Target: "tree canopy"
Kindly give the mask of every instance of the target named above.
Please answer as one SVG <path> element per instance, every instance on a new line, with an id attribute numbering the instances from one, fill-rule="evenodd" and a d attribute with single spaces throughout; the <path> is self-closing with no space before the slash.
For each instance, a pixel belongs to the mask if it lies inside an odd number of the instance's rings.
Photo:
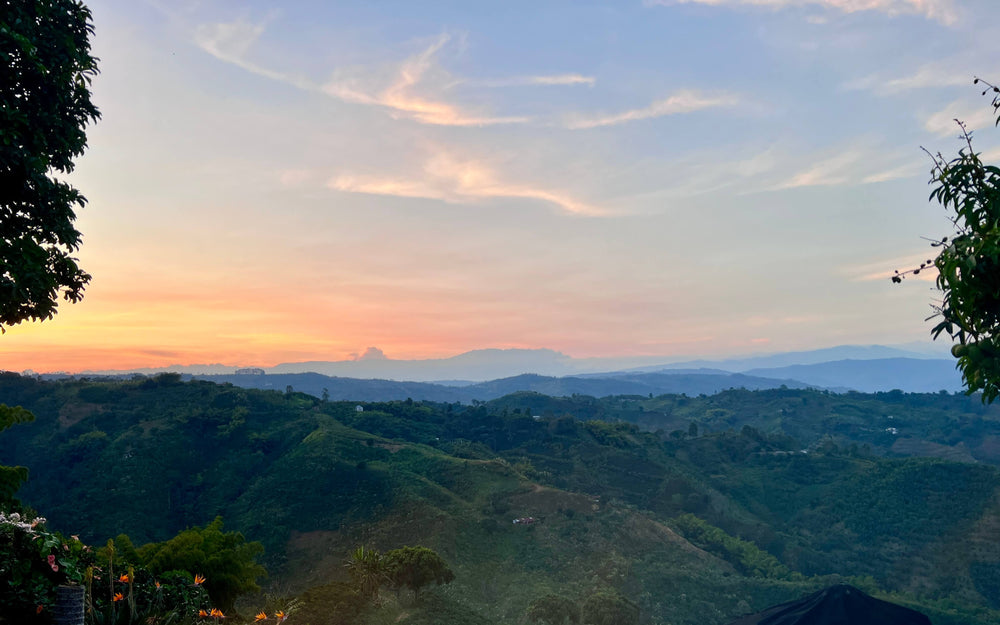
<path id="1" fill-rule="evenodd" d="M 80 247 L 81 235 L 74 226 L 75 208 L 84 206 L 86 199 L 77 189 L 53 176 L 54 172 L 69 173 L 74 169 L 73 159 L 81 155 L 86 147 L 85 126 L 101 116 L 91 100 L 90 83 L 97 70 L 97 59 L 90 54 L 90 38 L 94 33 L 90 10 L 77 0 L 2 0 L 0 14 L 0 329 L 28 320 L 43 320 L 53 317 L 60 295 L 72 302 L 79 301 L 90 278 L 70 255 Z"/>
<path id="2" fill-rule="evenodd" d="M 138 552 L 139 557 L 148 568 L 155 573 L 171 571 L 185 571 L 193 576 L 198 575 L 204 578 L 204 586 L 214 604 L 224 612 L 230 612 L 239 595 L 260 591 L 255 579 L 266 575 L 265 568 L 256 562 L 256 557 L 264 551 L 260 542 L 246 542 L 241 532 L 223 532 L 223 522 L 221 517 L 216 517 L 214 521 L 203 528 L 196 527 L 182 531 L 168 541 L 144 545 Z"/>
<path id="3" fill-rule="evenodd" d="M 583 604 L 581 612 L 583 625 L 637 625 L 639 621 L 639 610 L 638 606 L 614 590 L 606 589 L 591 593 Z"/>
<path id="4" fill-rule="evenodd" d="M 419 546 L 415 547 L 406 546 L 386 553 L 383 558 L 386 573 L 391 585 L 397 588 L 405 587 L 415 592 L 432 583 L 441 584 L 447 584 L 454 580 L 454 574 L 440 556 L 434 551 L 428 548 Z"/>
<path id="5" fill-rule="evenodd" d="M 955 343 L 952 350 L 969 394 L 981 390 L 983 402 L 992 402 L 1000 393 L 1000 168 L 984 163 L 973 147 L 972 135 L 961 121 L 957 121 L 964 144 L 957 156 L 949 160 L 939 154 L 933 155 L 930 199 L 940 203 L 948 212 L 956 233 L 931 242 L 939 250 L 936 258 L 906 272 L 898 272 L 891 278 L 894 283 L 901 282 L 904 276 L 917 274 L 933 265 L 937 270 L 936 286 L 943 296 L 940 304 L 934 306 L 935 316 L 941 318 L 931 331 L 934 338 L 946 333 Z M 976 78 L 974 83 L 986 85 L 983 95 L 993 92 L 993 113 L 1000 113 L 1000 88 Z"/>
<path id="6" fill-rule="evenodd" d="M 575 602 L 559 595 L 547 594 L 532 601 L 529 605 L 527 612 L 527 617 L 529 621 L 546 625 L 556 625 L 577 624 L 580 620 L 580 610 Z"/>
<path id="7" fill-rule="evenodd" d="M 0 509 L 8 507 L 15 503 L 14 495 L 20 486 L 28 477 L 28 472 L 26 468 L 21 466 L 6 466 L 0 465 Z M 34 415 L 20 406 L 10 407 L 0 403 L 0 431 L 19 423 L 26 423 L 34 420 Z"/>

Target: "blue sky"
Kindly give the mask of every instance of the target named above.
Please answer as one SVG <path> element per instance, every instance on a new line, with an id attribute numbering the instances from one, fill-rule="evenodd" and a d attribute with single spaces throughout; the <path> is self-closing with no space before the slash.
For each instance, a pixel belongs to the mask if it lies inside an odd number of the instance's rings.
<path id="1" fill-rule="evenodd" d="M 927 202 L 930 160 L 920 147 L 953 155 L 960 146 L 953 117 L 968 121 L 986 158 L 1000 159 L 988 102 L 971 83 L 973 75 L 1000 80 L 994 3 L 951 0 L 680 0 L 613 2 L 143 2 L 91 1 L 101 68 L 93 93 L 104 119 L 89 131 L 90 149 L 71 178 L 90 201 L 77 222 L 85 237 L 79 257 L 95 278 L 82 304 L 64 307 L 53 321 L 9 329 L 0 358 L 7 369 L 72 370 L 213 362 L 268 365 L 291 360 L 340 360 L 375 345 L 394 358 L 437 357 L 483 347 L 547 347 L 575 356 L 714 355 L 806 349 L 842 344 L 894 344 L 928 340 L 932 281 L 890 285 L 887 274 L 930 257 L 922 237 L 947 234 L 944 210 Z"/>

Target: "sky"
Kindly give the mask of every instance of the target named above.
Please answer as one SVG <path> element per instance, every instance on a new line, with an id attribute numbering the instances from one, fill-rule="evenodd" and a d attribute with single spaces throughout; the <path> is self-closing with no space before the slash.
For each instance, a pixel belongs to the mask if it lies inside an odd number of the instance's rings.
<path id="1" fill-rule="evenodd" d="M 933 275 L 892 285 L 887 277 L 933 256 L 926 239 L 949 234 L 945 210 L 928 202 L 930 158 L 921 148 L 951 156 L 961 147 L 954 118 L 965 120 L 986 159 L 1000 160 L 1000 134 L 973 76 L 1000 81 L 1000 25 L 993 0 L 670 0 L 502 2 L 91 0 L 100 68 L 92 92 L 103 118 L 88 130 L 89 148 L 68 178 L 89 200 L 76 222 L 85 239 L 77 257 L 93 279 L 81 304 L 63 304 L 53 320 L 10 327 L 0 339 L 0 369 L 72 372 L 205 363 L 269 366 L 283 362 L 352 359 L 374 346 L 396 359 L 446 357 L 477 348 L 549 348 L 574 356 L 715 356 L 811 349 L 846 344 L 929 343 Z"/>

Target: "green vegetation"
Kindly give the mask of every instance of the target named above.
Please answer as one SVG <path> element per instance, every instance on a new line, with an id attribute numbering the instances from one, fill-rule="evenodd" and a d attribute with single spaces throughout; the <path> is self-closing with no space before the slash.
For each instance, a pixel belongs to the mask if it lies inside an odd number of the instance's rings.
<path id="1" fill-rule="evenodd" d="M 87 201 L 76 189 L 54 176 L 53 172 L 70 173 L 74 168 L 73 159 L 81 155 L 86 147 L 85 125 L 98 119 L 100 113 L 90 101 L 90 80 L 97 72 L 96 59 L 90 54 L 89 38 L 94 34 L 90 10 L 76 0 L 32 0 L 5 3 L 0 19 L 0 109 L 4 118 L 0 126 L 0 307 L 0 329 L 29 320 L 44 320 L 54 316 L 60 295 L 71 302 L 79 301 L 90 278 L 70 255 L 78 249 L 82 238 L 74 226 L 74 206 L 82 207 Z"/>
<path id="2" fill-rule="evenodd" d="M 934 338 L 946 333 L 955 344 L 952 349 L 969 393 L 981 391 L 983 402 L 992 402 L 1000 393 L 1000 226 L 1000 168 L 983 163 L 972 144 L 972 136 L 963 123 L 958 121 L 965 144 L 956 157 L 947 161 L 940 153 L 932 155 L 933 165 L 930 183 L 934 186 L 929 198 L 938 202 L 951 214 L 949 218 L 956 230 L 952 236 L 932 242 L 932 246 L 939 249 L 936 257 L 911 270 L 893 275 L 892 281 L 898 283 L 907 274 L 916 274 L 933 264 L 937 271 L 936 285 L 942 296 L 941 304 L 933 307 L 940 320 L 931 331 Z M 976 78 L 974 82 L 987 86 L 982 95 L 992 93 L 994 114 L 1000 112 L 1000 88 Z"/>
<path id="3" fill-rule="evenodd" d="M 849 581 L 876 595 L 969 624 L 998 621 L 993 578 L 1000 556 L 993 529 L 1000 520 L 1000 471 L 996 468 L 1000 410 L 963 395 L 835 394 L 804 390 L 732 391 L 709 397 L 548 397 L 523 393 L 473 406 L 413 402 L 353 403 L 325 401 L 299 393 L 263 392 L 164 377 L 51 382 L 0 374 L 0 400 L 32 410 L 37 418 L 0 436 L 0 457 L 32 469 L 18 497 L 46 512 L 53 524 L 96 544 L 123 533 L 139 544 L 164 545 L 185 532 L 204 533 L 220 515 L 228 527 L 265 548 L 259 558 L 271 574 L 262 585 L 302 600 L 288 623 L 517 623 L 527 616 L 545 623 L 545 597 L 567 598 L 584 618 L 584 601 L 593 596 L 623 596 L 617 618 L 629 619 L 635 605 L 642 623 L 717 624 L 839 581 Z M 151 547 L 132 548 L 122 537 L 114 541 L 116 557 L 152 575 Z M 254 615 L 263 600 L 252 592 L 234 601 L 237 611 Z M 576 612 L 550 598 L 552 613 L 571 623 Z M 407 593 L 378 593 L 395 587 Z"/>
<path id="4" fill-rule="evenodd" d="M 451 583 L 454 579 L 454 574 L 440 556 L 432 550 L 425 547 L 415 547 L 406 546 L 387 552 L 384 557 L 384 566 L 388 582 L 395 589 L 406 588 L 418 594 L 421 589 L 433 583 L 438 585 Z"/>
<path id="5" fill-rule="evenodd" d="M 346 565 L 352 582 L 354 592 L 363 599 L 371 600 L 377 597 L 380 587 L 389 580 L 382 554 L 375 550 L 359 546 L 352 554 Z"/>
<path id="6" fill-rule="evenodd" d="M 794 574 L 772 555 L 758 548 L 754 543 L 734 537 L 691 514 L 684 514 L 674 519 L 673 523 L 683 536 L 695 545 L 720 557 L 730 563 L 744 575 L 755 577 L 766 577 L 776 579 L 802 579 L 801 575 Z"/>
<path id="7" fill-rule="evenodd" d="M 6 466 L 0 465 L 0 509 L 8 509 L 17 510 L 18 506 L 14 496 L 21 485 L 29 477 L 27 468 L 19 466 Z M 27 423 L 34 420 L 34 415 L 19 406 L 11 407 L 0 403 L 0 432 L 18 423 Z"/>
<path id="8" fill-rule="evenodd" d="M 575 624 L 580 622 L 580 609 L 576 603 L 564 597 L 552 594 L 548 594 L 532 601 L 527 610 L 527 616 L 530 621 L 547 625 L 560 625 Z"/>
<path id="9" fill-rule="evenodd" d="M 582 607 L 581 613 L 583 625 L 638 625 L 640 613 L 639 607 L 620 594 L 612 590 L 602 590 L 588 596 Z"/>
<path id="10" fill-rule="evenodd" d="M 31 623 L 46 619 L 50 613 L 56 598 L 56 587 L 61 584 L 80 583 L 84 580 L 85 545 L 75 538 L 67 538 L 47 528 L 44 519 L 29 513 L 13 512 L 0 508 L 0 592 L 1 614 L 18 623 Z"/>
<path id="11" fill-rule="evenodd" d="M 180 571 L 205 577 L 204 586 L 213 605 L 225 612 L 232 612 L 237 598 L 242 595 L 261 591 L 255 580 L 266 575 L 266 570 L 256 562 L 256 556 L 264 551 L 260 542 L 246 542 L 242 534 L 238 532 L 222 532 L 223 522 L 221 516 L 203 528 L 196 527 L 182 531 L 175 537 L 162 543 L 151 543 L 143 546 L 136 554 L 141 562 L 154 574 Z"/>

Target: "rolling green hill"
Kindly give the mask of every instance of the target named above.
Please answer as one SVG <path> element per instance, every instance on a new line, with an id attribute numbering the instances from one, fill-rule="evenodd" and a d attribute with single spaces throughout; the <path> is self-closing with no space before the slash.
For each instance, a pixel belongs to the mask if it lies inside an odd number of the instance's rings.
<path id="1" fill-rule="evenodd" d="M 271 585 L 295 594 L 345 578 L 344 557 L 359 543 L 385 550 L 416 543 L 433 548 L 452 565 L 457 581 L 426 596 L 431 605 L 497 624 L 520 622 L 532 599 L 551 593 L 579 600 L 599 588 L 614 588 L 638 604 L 645 623 L 718 623 L 844 578 L 923 609 L 938 623 L 996 623 L 1000 553 L 995 530 L 1000 524 L 1000 472 L 991 465 L 930 458 L 882 457 L 906 452 L 876 430 L 888 416 L 920 440 L 952 448 L 959 444 L 985 458 L 996 429 L 995 412 L 955 396 L 833 395 L 812 391 L 736 391 L 710 397 L 552 398 L 526 393 L 472 406 L 405 401 L 367 404 L 327 402 L 299 393 L 264 392 L 202 382 L 183 382 L 173 374 L 129 381 L 43 381 L 0 374 L 0 402 L 30 408 L 38 419 L 0 435 L 0 460 L 29 467 L 32 477 L 18 495 L 60 528 L 96 543 L 124 532 L 137 544 L 167 539 L 178 531 L 222 515 L 228 526 L 265 545 Z M 404 610 L 392 618 L 421 620 L 428 610 Z"/>

